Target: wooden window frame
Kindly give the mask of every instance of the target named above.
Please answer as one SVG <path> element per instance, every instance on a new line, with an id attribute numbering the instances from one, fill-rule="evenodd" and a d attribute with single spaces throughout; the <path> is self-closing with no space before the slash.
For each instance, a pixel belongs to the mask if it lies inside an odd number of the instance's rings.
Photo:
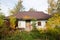
<path id="1" fill-rule="evenodd" d="M 38 26 L 41 26 L 41 21 L 38 21 Z"/>

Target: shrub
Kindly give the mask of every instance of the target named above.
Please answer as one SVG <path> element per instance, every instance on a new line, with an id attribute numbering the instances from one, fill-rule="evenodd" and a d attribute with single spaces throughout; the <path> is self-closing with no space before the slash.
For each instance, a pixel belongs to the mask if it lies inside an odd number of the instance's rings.
<path id="1" fill-rule="evenodd" d="M 16 32 L 11 32 L 6 36 L 3 38 L 1 39 L 4 40 L 32 40 L 34 39 L 30 36 L 32 35 L 28 35 L 30 34 L 26 32 L 14 31 Z"/>
<path id="2" fill-rule="evenodd" d="M 15 25 L 16 21 L 16 18 L 12 16 L 10 16 L 10 22 L 9 20 L 10 24 L 10 28 L 13 29 L 15 29 L 16 23 Z"/>
<path id="3" fill-rule="evenodd" d="M 48 28 L 46 32 L 45 32 L 47 37 L 48 37 L 49 40 L 60 40 L 60 33 L 58 29 L 54 28 L 49 28 L 49 30 Z"/>

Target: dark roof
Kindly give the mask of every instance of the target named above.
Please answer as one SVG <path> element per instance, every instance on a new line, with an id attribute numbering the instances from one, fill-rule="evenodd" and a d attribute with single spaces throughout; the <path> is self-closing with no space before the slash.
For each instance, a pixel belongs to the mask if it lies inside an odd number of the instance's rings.
<path id="1" fill-rule="evenodd" d="M 43 12 L 33 11 L 26 11 L 28 12 L 24 11 L 26 12 L 20 12 L 13 15 L 12 16 L 16 17 L 18 19 L 34 19 L 45 20 L 51 17 L 51 16 Z"/>

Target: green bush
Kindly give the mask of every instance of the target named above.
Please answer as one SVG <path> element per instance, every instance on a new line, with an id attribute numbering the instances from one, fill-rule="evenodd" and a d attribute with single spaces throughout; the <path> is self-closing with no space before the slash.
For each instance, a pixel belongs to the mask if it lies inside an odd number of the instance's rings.
<path id="1" fill-rule="evenodd" d="M 53 28 L 55 29 L 47 29 L 46 31 L 44 30 L 39 30 L 41 31 L 35 30 L 30 31 L 32 32 L 27 32 L 23 31 L 21 32 L 17 30 L 15 31 L 11 31 L 6 35 L 4 37 L 4 34 L 1 40 L 38 40 L 36 39 L 43 40 L 60 40 L 60 30 L 59 32 L 60 29 Z"/>
<path id="2" fill-rule="evenodd" d="M 8 35 L 1 39 L 2 40 L 33 40 L 32 36 L 30 35 L 28 34 L 30 33 L 24 32 L 16 31 L 14 32 L 10 32 Z"/>
<path id="3" fill-rule="evenodd" d="M 36 28 L 34 31 L 33 29 L 30 33 L 30 35 L 33 37 L 31 38 L 38 39 L 40 38 L 40 33 Z"/>
<path id="4" fill-rule="evenodd" d="M 25 32 L 21 32 L 20 34 L 23 40 L 34 40 L 30 34 L 31 33 Z"/>

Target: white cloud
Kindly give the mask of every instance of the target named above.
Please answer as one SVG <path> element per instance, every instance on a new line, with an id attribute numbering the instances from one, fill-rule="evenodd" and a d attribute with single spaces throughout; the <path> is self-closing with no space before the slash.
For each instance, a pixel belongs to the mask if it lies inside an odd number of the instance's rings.
<path id="1" fill-rule="evenodd" d="M 44 11 L 44 13 L 46 9 L 47 10 L 48 5 L 47 0 L 23 0 L 23 4 L 25 8 L 25 10 L 30 10 L 28 9 L 33 8 L 37 10 L 38 11 Z M 7 14 L 10 8 L 11 9 L 14 7 L 18 0 L 1 0 L 0 3 L 1 1 L 2 8 L 3 10 L 1 11 L 5 12 L 6 16 Z"/>

